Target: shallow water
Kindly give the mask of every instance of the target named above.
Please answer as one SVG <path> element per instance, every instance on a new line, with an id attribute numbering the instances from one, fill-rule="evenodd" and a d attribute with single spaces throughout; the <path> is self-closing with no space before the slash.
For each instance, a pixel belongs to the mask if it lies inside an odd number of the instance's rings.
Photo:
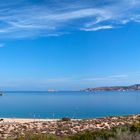
<path id="1" fill-rule="evenodd" d="M 7 92 L 2 96 L 0 96 L 0 117 L 4 117 L 35 118 L 60 118 L 64 117 L 77 118 L 92 118 L 99 117 L 125 115 L 132 114 L 136 114 L 140 113 L 140 92 L 130 91 L 132 92 L 98 92 L 94 93 L 82 92 L 66 92 L 62 91 L 64 92 L 52 92 L 54 93 L 48 92 Z"/>

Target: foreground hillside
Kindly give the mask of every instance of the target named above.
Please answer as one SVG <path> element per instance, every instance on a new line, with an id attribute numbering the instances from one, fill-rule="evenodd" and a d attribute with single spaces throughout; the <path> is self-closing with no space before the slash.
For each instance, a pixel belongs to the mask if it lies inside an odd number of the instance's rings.
<path id="1" fill-rule="evenodd" d="M 14 139 L 6 139 L 9 140 L 140 140 L 140 123 L 135 123 L 133 124 L 125 125 L 111 128 L 111 129 L 96 130 L 92 132 L 93 131 L 88 131 L 81 133 L 76 134 L 71 136 L 66 136 L 62 137 L 53 135 L 40 134 L 36 134 L 34 135 L 31 133 L 29 133 L 24 136 L 20 136 Z"/>
<path id="2" fill-rule="evenodd" d="M 36 120 L 29 122 L 31 121 L 19 121 L 19 119 L 14 119 L 14 121 L 6 122 L 6 119 L 2 120 L 1 119 L 0 128 L 0 137 L 1 139 L 5 139 L 9 138 L 13 140 L 61 140 L 59 139 L 66 140 L 93 140 L 99 137 L 103 138 L 108 138 L 112 137 L 114 139 L 120 135 L 126 135 L 126 136 L 130 135 L 130 137 L 134 135 L 138 137 L 139 136 L 140 128 L 140 115 L 130 115 L 132 116 L 114 117 L 110 117 L 94 119 L 82 120 L 71 120 L 67 118 L 63 118 L 62 120 Z"/>

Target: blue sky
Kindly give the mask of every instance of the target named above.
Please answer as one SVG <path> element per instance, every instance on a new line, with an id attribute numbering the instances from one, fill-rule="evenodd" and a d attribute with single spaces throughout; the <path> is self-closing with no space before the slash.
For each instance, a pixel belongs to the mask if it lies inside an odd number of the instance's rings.
<path id="1" fill-rule="evenodd" d="M 126 85 L 140 83 L 140 4 L 140 0 L 104 0 L 106 1 L 98 0 L 97 1 L 91 0 L 20 0 L 16 1 L 6 0 L 0 2 L 0 88 L 7 90 L 44 90 L 51 89 L 66 90 L 70 89 L 75 90 L 90 87 L 117 85 Z"/>

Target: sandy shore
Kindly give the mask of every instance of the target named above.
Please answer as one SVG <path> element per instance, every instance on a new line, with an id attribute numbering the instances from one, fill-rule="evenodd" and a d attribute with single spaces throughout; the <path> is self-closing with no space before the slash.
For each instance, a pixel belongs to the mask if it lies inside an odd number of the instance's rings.
<path id="1" fill-rule="evenodd" d="M 37 122 L 42 122 L 46 121 L 44 122 L 49 121 L 57 121 L 60 119 L 40 119 L 26 118 L 0 118 L 4 120 L 0 122 L 3 123 L 9 123 L 7 122 L 12 123 L 24 123 Z"/>

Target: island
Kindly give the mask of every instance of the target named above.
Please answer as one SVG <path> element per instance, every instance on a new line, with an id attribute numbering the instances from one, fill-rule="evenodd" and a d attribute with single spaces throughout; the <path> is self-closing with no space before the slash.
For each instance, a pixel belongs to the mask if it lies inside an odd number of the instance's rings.
<path id="1" fill-rule="evenodd" d="M 81 91 L 89 92 L 100 91 L 140 91 L 140 84 L 134 84 L 136 85 L 124 86 L 117 86 L 103 87 L 92 88 L 88 88 Z"/>

